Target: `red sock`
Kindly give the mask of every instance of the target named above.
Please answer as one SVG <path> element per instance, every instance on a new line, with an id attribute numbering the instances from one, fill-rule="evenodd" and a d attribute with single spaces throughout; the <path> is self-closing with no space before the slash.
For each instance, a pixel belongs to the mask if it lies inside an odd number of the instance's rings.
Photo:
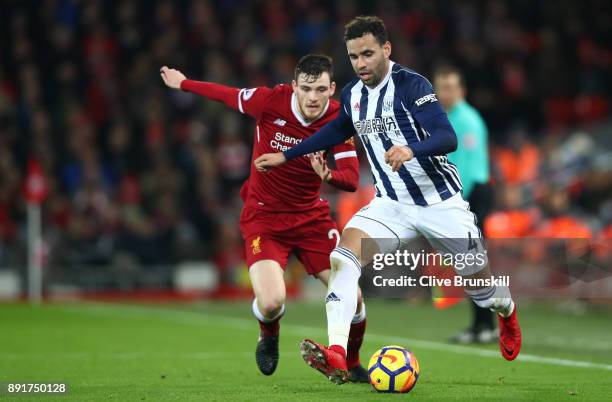
<path id="1" fill-rule="evenodd" d="M 339 345 L 332 345 L 328 348 L 340 354 L 345 357 L 346 357 L 346 353 L 345 348 Z"/>
<path id="2" fill-rule="evenodd" d="M 347 366 L 349 369 L 357 366 L 360 364 L 359 353 L 360 348 L 362 344 L 366 327 L 366 318 L 363 321 L 356 323 L 351 324 L 348 342 L 347 351 Z"/>
<path id="3" fill-rule="evenodd" d="M 258 320 L 259 325 L 263 336 L 277 336 L 279 335 L 280 325 L 280 318 L 277 319 L 271 322 L 265 323 Z"/>

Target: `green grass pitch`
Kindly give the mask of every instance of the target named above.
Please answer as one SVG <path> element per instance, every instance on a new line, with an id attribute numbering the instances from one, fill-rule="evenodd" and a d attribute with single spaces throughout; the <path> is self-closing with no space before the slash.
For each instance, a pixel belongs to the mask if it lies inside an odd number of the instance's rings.
<path id="1" fill-rule="evenodd" d="M 0 395 L 0 400 L 153 401 L 278 401 L 381 401 L 402 398 L 425 401 L 504 400 L 559 401 L 610 400 L 612 393 L 612 312 L 609 307 L 592 308 L 579 313 L 548 304 L 518 305 L 524 335 L 522 354 L 516 362 L 505 362 L 495 346 L 471 347 L 447 345 L 444 340 L 466 324 L 468 308 L 466 303 L 444 311 L 436 311 L 427 303 L 368 301 L 368 328 L 361 355 L 365 364 L 375 349 L 388 344 L 400 344 L 412 350 L 420 361 L 421 375 L 415 389 L 408 395 L 376 394 L 369 384 L 334 385 L 303 363 L 298 350 L 298 341 L 307 336 L 326 343 L 324 304 L 290 302 L 281 324 L 281 360 L 276 373 L 270 377 L 260 375 L 253 360 L 258 328 L 250 312 L 250 302 L 237 303 L 156 304 L 142 305 L 92 303 L 51 304 L 35 307 L 22 304 L 0 304 L 0 382 L 67 382 L 70 390 L 66 395 Z"/>

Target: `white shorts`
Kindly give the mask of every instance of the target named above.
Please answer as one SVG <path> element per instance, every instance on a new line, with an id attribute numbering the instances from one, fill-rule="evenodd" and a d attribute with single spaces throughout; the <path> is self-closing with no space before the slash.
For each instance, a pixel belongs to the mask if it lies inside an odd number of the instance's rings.
<path id="1" fill-rule="evenodd" d="M 462 275 L 469 275 L 479 271 L 484 268 L 488 262 L 481 233 L 476 224 L 476 218 L 469 208 L 469 203 L 463 200 L 461 193 L 457 193 L 451 197 L 438 203 L 426 206 L 402 204 L 384 197 L 376 197 L 366 206 L 356 213 L 344 228 L 355 228 L 364 232 L 374 239 L 385 239 L 379 243 L 382 252 L 389 252 L 393 249 L 398 249 L 417 237 L 422 236 L 440 253 L 467 254 L 484 253 L 485 263 L 468 266 L 457 272 Z M 481 257 L 478 261 L 484 261 Z"/>

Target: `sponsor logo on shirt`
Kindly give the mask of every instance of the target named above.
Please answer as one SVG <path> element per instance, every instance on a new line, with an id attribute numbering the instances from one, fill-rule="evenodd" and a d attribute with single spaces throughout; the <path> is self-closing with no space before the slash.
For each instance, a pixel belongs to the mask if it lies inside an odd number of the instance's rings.
<path id="1" fill-rule="evenodd" d="M 384 116 L 382 117 L 378 117 L 371 119 L 366 119 L 358 121 L 354 121 L 355 130 L 363 142 L 368 143 L 372 140 L 377 141 L 391 141 L 391 137 L 400 138 L 404 137 L 394 116 Z"/>
<path id="2" fill-rule="evenodd" d="M 435 94 L 428 94 L 416 100 L 415 103 L 418 106 L 420 106 L 426 103 L 430 103 L 437 102 L 437 99 Z"/>
<path id="3" fill-rule="evenodd" d="M 397 122 L 394 116 L 386 116 L 382 117 L 378 117 L 371 119 L 367 119 L 354 122 L 355 127 L 357 134 L 361 135 L 365 135 L 375 133 L 379 133 L 388 131 L 397 130 L 398 126 Z"/>
<path id="4" fill-rule="evenodd" d="M 270 146 L 274 149 L 283 152 L 296 145 L 303 141 L 302 140 L 282 133 L 280 132 L 276 132 L 274 138 L 270 142 Z"/>
<path id="5" fill-rule="evenodd" d="M 354 106 L 353 105 L 353 110 L 356 111 L 360 111 L 360 106 L 359 102 L 356 102 Z"/>
<path id="6" fill-rule="evenodd" d="M 276 125 L 281 126 L 285 126 L 286 122 L 285 120 L 278 118 L 274 121 L 275 126 Z"/>

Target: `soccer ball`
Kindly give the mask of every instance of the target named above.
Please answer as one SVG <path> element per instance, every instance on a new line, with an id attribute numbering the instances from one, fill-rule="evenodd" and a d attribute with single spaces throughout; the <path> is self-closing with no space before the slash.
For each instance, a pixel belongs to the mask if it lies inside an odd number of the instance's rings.
<path id="1" fill-rule="evenodd" d="M 368 365 L 368 373 L 370 382 L 377 392 L 395 393 L 408 393 L 415 385 L 419 376 L 419 364 L 414 354 L 408 350 L 400 346 L 391 345 L 383 347 L 373 354 Z"/>

